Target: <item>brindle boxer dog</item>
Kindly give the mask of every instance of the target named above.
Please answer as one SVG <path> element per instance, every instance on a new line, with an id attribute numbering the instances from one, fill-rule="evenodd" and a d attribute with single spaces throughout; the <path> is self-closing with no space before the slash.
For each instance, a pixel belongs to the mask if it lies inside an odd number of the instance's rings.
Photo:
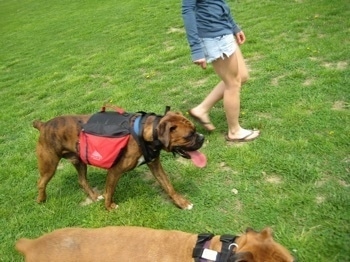
<path id="1" fill-rule="evenodd" d="M 78 261 L 80 262 L 91 261 L 166 262 L 192 262 L 196 261 L 239 262 L 290 262 L 295 261 L 287 249 L 273 240 L 271 229 L 267 228 L 259 232 L 249 229 L 245 233 L 237 237 L 226 245 L 229 251 L 225 251 L 225 243 L 220 240 L 220 236 L 215 236 L 207 241 L 202 242 L 198 241 L 198 235 L 179 231 L 158 230 L 154 229 L 138 227 L 129 227 L 110 227 L 90 229 L 76 228 L 68 228 L 60 229 L 44 235 L 36 239 L 29 239 L 21 238 L 16 244 L 16 249 L 24 255 L 27 262 L 62 262 Z M 197 247 L 197 243 L 201 243 L 200 248 L 194 253 L 199 255 L 194 260 L 193 256 L 195 247 Z"/>
<path id="2" fill-rule="evenodd" d="M 104 198 L 106 210 L 110 210 L 118 207 L 113 201 L 113 195 L 118 181 L 124 172 L 128 171 L 136 167 L 143 158 L 143 153 L 134 137 L 130 135 L 130 138 L 123 154 L 115 165 L 108 169 L 105 190 L 103 196 L 99 196 L 99 194 L 92 189 L 87 180 L 87 166 L 81 159 L 77 151 L 77 144 L 82 127 L 88 120 L 92 116 L 88 115 L 68 115 L 56 117 L 44 123 L 37 120 L 33 122 L 33 126 L 40 131 L 40 135 L 37 145 L 37 156 L 40 175 L 38 182 L 38 195 L 37 202 L 42 202 L 46 200 L 46 186 L 55 173 L 56 169 L 61 158 L 66 158 L 73 164 L 78 173 L 78 177 L 79 183 L 91 199 L 94 201 Z M 197 151 L 202 145 L 204 141 L 204 136 L 196 132 L 195 125 L 180 113 L 168 111 L 164 116 L 158 116 L 151 113 L 145 120 L 140 138 L 152 148 L 152 144 L 156 139 L 161 146 L 159 150 L 176 153 L 186 158 L 191 158 L 195 162 L 204 162 L 206 158 Z M 164 171 L 158 154 L 153 160 L 147 164 L 153 174 L 161 186 L 177 206 L 183 209 L 191 209 L 193 205 L 184 197 L 175 191 L 167 175 Z M 157 124 L 153 127 L 155 120 Z"/>

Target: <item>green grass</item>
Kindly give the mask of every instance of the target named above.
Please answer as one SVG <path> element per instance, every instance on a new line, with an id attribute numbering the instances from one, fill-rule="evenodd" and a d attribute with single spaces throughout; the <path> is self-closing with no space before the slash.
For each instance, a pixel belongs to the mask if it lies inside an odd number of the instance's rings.
<path id="1" fill-rule="evenodd" d="M 181 1 L 138 1 L 134 0 L 116 1 L 49 1 L 0 1 L 0 160 L 0 218 L 1 228 L 0 239 L 1 261 L 22 261 L 21 257 L 14 249 L 14 242 L 21 237 L 35 237 L 55 229 L 68 226 L 99 227 L 110 225 L 135 225 L 193 232 L 240 233 L 248 226 L 256 229 L 271 226 L 278 241 L 294 252 L 300 261 L 350 261 L 350 106 L 349 91 L 350 77 L 349 62 L 350 5 L 348 0 L 330 1 L 323 0 L 229 1 L 236 19 L 245 31 L 247 41 L 242 50 L 250 69 L 251 78 L 242 91 L 241 123 L 244 127 L 261 129 L 262 135 L 257 141 L 240 146 L 227 145 L 223 139 L 226 123 L 221 102 L 212 110 L 211 117 L 217 128 L 216 132 L 206 135 L 206 143 L 202 150 L 208 157 L 208 167 L 199 170 L 186 161 L 181 161 L 170 154 L 162 153 L 163 165 L 177 190 L 194 203 L 194 210 L 182 211 L 174 206 L 153 179 L 146 167 L 142 166 L 123 176 L 116 190 L 115 199 L 119 206 L 118 210 L 108 213 L 101 202 L 82 207 L 78 204 L 87 197 L 78 185 L 75 169 L 66 161 L 62 161 L 60 168 L 48 187 L 48 201 L 41 205 L 36 204 L 36 182 L 38 177 L 35 148 L 38 132 L 30 125 L 34 119 L 47 120 L 57 115 L 75 113 L 95 113 L 105 101 L 118 105 L 132 112 L 141 110 L 149 112 L 162 113 L 167 104 L 174 110 L 183 112 L 200 102 L 218 80 L 211 67 L 204 71 L 192 65 L 181 18 Z M 105 170 L 89 168 L 89 178 L 92 185 L 102 189 L 105 181 Z"/>

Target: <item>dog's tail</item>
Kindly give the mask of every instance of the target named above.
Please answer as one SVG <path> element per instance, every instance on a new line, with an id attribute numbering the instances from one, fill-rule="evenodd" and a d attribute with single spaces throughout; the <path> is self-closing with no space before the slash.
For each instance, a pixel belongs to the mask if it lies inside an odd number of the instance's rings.
<path id="1" fill-rule="evenodd" d="M 30 239 L 24 238 L 22 238 L 18 240 L 15 245 L 16 250 L 23 254 L 25 254 L 31 244 L 32 240 Z"/>
<path id="2" fill-rule="evenodd" d="M 40 130 L 44 123 L 39 120 L 35 120 L 34 122 L 33 120 L 33 127 L 39 130 Z"/>

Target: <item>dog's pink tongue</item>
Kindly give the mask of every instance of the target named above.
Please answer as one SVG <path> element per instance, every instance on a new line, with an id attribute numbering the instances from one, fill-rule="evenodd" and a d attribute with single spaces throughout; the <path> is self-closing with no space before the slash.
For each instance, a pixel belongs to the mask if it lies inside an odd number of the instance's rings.
<path id="1" fill-rule="evenodd" d="M 206 156 L 202 153 L 198 151 L 187 151 L 187 152 L 191 157 L 191 159 L 195 166 L 202 168 L 206 166 L 207 161 Z"/>

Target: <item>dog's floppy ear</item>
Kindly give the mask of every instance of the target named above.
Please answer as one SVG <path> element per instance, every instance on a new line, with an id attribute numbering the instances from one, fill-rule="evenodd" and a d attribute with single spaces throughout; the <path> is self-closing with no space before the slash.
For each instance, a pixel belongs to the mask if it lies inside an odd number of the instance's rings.
<path id="1" fill-rule="evenodd" d="M 165 121 L 161 123 L 160 123 L 157 128 L 158 134 L 158 138 L 167 149 L 169 147 L 170 139 L 170 133 L 178 127 L 171 122 Z"/>
<path id="2" fill-rule="evenodd" d="M 260 232 L 260 236 L 261 235 L 263 239 L 271 238 L 272 236 L 272 229 L 268 227 L 264 229 Z"/>
<path id="3" fill-rule="evenodd" d="M 247 233 L 250 232 L 256 232 L 256 233 L 258 232 L 253 229 L 254 228 L 248 227 L 245 232 Z"/>

